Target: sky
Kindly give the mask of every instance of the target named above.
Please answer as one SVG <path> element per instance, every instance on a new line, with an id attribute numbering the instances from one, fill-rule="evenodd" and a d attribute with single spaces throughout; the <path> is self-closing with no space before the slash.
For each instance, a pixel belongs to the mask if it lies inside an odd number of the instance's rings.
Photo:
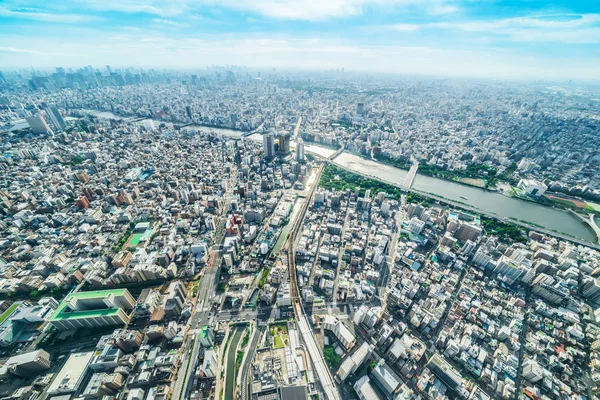
<path id="1" fill-rule="evenodd" d="M 34 67 L 41 68 L 94 66 L 199 69 L 214 65 L 233 65 L 253 67 L 313 70 L 343 69 L 350 71 L 488 78 L 584 80 L 600 81 L 600 0 L 517 1 L 471 0 L 96 0 L 0 0 L 0 68 Z"/>

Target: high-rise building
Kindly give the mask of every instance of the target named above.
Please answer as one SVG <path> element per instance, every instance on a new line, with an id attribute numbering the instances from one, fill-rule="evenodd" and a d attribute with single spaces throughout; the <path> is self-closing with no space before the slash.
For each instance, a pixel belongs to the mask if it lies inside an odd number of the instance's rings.
<path id="1" fill-rule="evenodd" d="M 544 371 L 542 367 L 534 360 L 530 359 L 531 360 L 527 360 L 523 363 L 522 374 L 523 378 L 524 378 L 530 382 L 534 383 L 542 379 L 544 375 Z"/>
<path id="2" fill-rule="evenodd" d="M 210 347 L 214 346 L 214 333 L 211 327 L 207 325 L 201 327 L 201 329 L 199 334 L 199 338 L 200 342 L 203 347 Z"/>
<path id="3" fill-rule="evenodd" d="M 170 284 L 166 295 L 166 299 L 164 308 L 166 316 L 172 317 L 176 316 L 180 314 L 184 307 L 185 302 L 187 293 L 185 287 L 181 281 L 175 281 Z"/>
<path id="4" fill-rule="evenodd" d="M 363 114 L 364 110 L 364 103 L 362 102 L 357 103 L 356 114 L 361 115 Z"/>
<path id="5" fill-rule="evenodd" d="M 582 292 L 583 297 L 584 297 L 592 301 L 597 301 L 600 297 L 600 281 L 595 279 L 594 279 L 587 282 L 583 285 Z"/>
<path id="6" fill-rule="evenodd" d="M 381 398 L 379 397 L 370 383 L 370 378 L 366 375 L 356 381 L 354 385 L 354 389 L 360 400 L 377 400 Z"/>
<path id="7" fill-rule="evenodd" d="M 26 121 L 29 125 L 33 133 L 39 134 L 43 134 L 52 133 L 52 131 L 41 114 L 39 113 L 33 116 L 26 117 Z"/>
<path id="8" fill-rule="evenodd" d="M 299 162 L 304 162 L 305 158 L 305 153 L 304 144 L 302 140 L 303 139 L 299 139 L 296 148 L 296 161 Z"/>
<path id="9" fill-rule="evenodd" d="M 476 242 L 479 237 L 483 231 L 482 227 L 477 225 L 466 223 L 460 224 L 460 226 L 454 236 L 459 240 L 465 242 L 469 240 Z"/>
<path id="10" fill-rule="evenodd" d="M 275 143 L 274 136 L 271 134 L 265 134 L 263 137 L 263 142 L 264 158 L 271 158 L 275 156 Z"/>
<path id="11" fill-rule="evenodd" d="M 79 197 L 75 202 L 78 207 L 83 209 L 85 208 L 89 208 L 90 204 L 88 199 L 87 197 L 82 195 L 82 196 Z"/>
<path id="12" fill-rule="evenodd" d="M 65 121 L 56 106 L 51 104 L 46 107 L 45 110 L 53 125 L 57 131 L 65 131 L 67 126 Z"/>
<path id="13" fill-rule="evenodd" d="M 290 135 L 286 133 L 284 133 L 279 135 L 279 148 L 278 150 L 280 154 L 288 154 L 290 151 Z"/>
<path id="14" fill-rule="evenodd" d="M 147 119 L 143 121 L 143 125 L 145 129 L 149 131 L 153 131 L 155 128 L 153 121 L 151 119 Z"/>
<path id="15" fill-rule="evenodd" d="M 190 106 L 189 105 L 185 107 L 187 116 L 191 119 L 192 117 L 192 111 Z"/>
<path id="16" fill-rule="evenodd" d="M 341 365 L 337 372 L 337 376 L 342 382 L 351 374 L 355 372 L 370 355 L 375 347 L 366 342 L 364 342 L 352 355 L 347 357 Z"/>
<path id="17" fill-rule="evenodd" d="M 436 354 L 428 362 L 427 366 L 433 373 L 435 375 L 447 386 L 452 390 L 455 390 L 463 384 L 464 380 L 460 374 L 452 368 L 452 366 L 446 361 L 440 355 Z"/>
<path id="18" fill-rule="evenodd" d="M 0 374 L 7 372 L 20 377 L 27 378 L 32 377 L 50 368 L 50 354 L 44 350 L 36 350 L 36 351 L 14 356 L 8 359 L 4 365 L 0 369 Z"/>
<path id="19" fill-rule="evenodd" d="M 80 328 L 93 328 L 125 324 L 129 322 L 130 317 L 126 310 L 132 310 L 136 302 L 127 289 L 115 289 L 111 290 L 107 290 L 83 292 L 72 293 L 65 298 L 49 319 L 51 325 L 60 330 L 74 330 Z"/>
<path id="20" fill-rule="evenodd" d="M 400 378 L 386 363 L 384 359 L 381 359 L 373 370 L 372 375 L 376 384 L 389 396 L 391 396 L 394 392 L 399 386 L 403 382 Z"/>
<path id="21" fill-rule="evenodd" d="M 198 370 L 196 376 L 201 377 L 212 378 L 216 376 L 217 372 L 218 364 L 218 359 L 217 354 L 214 350 L 210 349 L 205 352 L 204 359 L 203 363 Z"/>

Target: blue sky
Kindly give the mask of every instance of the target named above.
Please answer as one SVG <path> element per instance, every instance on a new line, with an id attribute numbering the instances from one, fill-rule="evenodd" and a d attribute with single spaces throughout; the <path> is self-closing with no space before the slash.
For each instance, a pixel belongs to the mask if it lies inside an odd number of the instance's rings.
<path id="1" fill-rule="evenodd" d="M 212 64 L 307 69 L 343 68 L 350 70 L 393 73 L 533 79 L 540 78 L 600 80 L 600 0 L 520 1 L 469 0 L 111 0 L 78 0 L 42 1 L 0 0 L 0 67 L 75 67 L 87 65 L 133 66 L 167 68 L 201 68 Z"/>

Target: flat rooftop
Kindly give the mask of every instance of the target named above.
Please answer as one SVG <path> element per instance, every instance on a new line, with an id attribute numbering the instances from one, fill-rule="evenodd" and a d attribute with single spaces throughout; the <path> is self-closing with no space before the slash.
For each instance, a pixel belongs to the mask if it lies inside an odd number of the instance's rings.
<path id="1" fill-rule="evenodd" d="M 80 385 L 87 370 L 87 368 L 93 356 L 94 352 L 84 352 L 80 353 L 75 353 L 71 354 L 64 365 L 58 373 L 48 389 L 48 394 L 68 393 L 76 391 Z"/>
<path id="2" fill-rule="evenodd" d="M 87 310 L 77 311 L 75 310 L 66 312 L 65 310 L 72 299 L 85 299 L 104 298 L 108 296 L 124 296 L 128 289 L 113 289 L 111 290 L 104 290 L 83 292 L 71 293 L 62 301 L 50 318 L 49 321 L 56 321 L 60 320 L 82 318 L 97 317 L 117 314 L 121 310 L 118 308 L 113 308 L 93 310 Z"/>

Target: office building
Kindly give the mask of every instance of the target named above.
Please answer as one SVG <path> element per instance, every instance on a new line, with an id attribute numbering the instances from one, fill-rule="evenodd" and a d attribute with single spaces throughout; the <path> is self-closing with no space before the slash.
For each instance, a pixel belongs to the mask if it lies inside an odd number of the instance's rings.
<path id="1" fill-rule="evenodd" d="M 427 366 L 432 372 L 435 375 L 449 388 L 452 390 L 456 390 L 464 383 L 464 379 L 455 371 L 451 365 L 447 362 L 439 355 L 435 354 L 428 362 Z"/>
<path id="2" fill-rule="evenodd" d="M 162 299 L 162 297 L 159 291 L 155 289 L 146 288 L 142 290 L 136 304 L 134 312 L 134 318 L 147 318 L 151 316 L 159 307 Z"/>
<path id="3" fill-rule="evenodd" d="M 149 131 L 151 131 L 155 130 L 155 126 L 152 120 L 151 119 L 147 119 L 142 122 L 142 123 L 145 129 Z"/>
<path id="4" fill-rule="evenodd" d="M 118 329 L 113 332 L 112 337 L 116 346 L 123 351 L 127 353 L 131 352 L 140 347 L 143 341 L 144 336 L 141 332 L 134 330 L 128 330 Z"/>
<path id="5" fill-rule="evenodd" d="M 164 309 L 166 316 L 171 317 L 179 316 L 184 306 L 187 294 L 184 284 L 180 281 L 175 281 L 170 284 L 166 296 L 166 300 Z"/>
<path id="6" fill-rule="evenodd" d="M 82 195 L 75 201 L 75 203 L 79 208 L 84 209 L 85 209 L 90 207 L 90 203 L 87 197 Z"/>
<path id="7" fill-rule="evenodd" d="M 534 383 L 542 379 L 544 375 L 544 371 L 542 367 L 535 361 L 530 359 L 531 360 L 526 360 L 523 364 L 523 370 L 522 374 L 523 378 L 524 378 L 530 382 Z"/>
<path id="8" fill-rule="evenodd" d="M 305 151 L 304 144 L 302 140 L 303 139 L 298 139 L 298 142 L 296 148 L 296 161 L 299 162 L 304 162 L 305 160 Z"/>
<path id="9" fill-rule="evenodd" d="M 288 399 L 293 400 L 308 400 L 308 396 L 307 389 L 306 385 L 293 385 L 291 386 L 283 386 L 279 388 L 279 398 L 283 400 L 283 399 L 288 400 Z"/>
<path id="10" fill-rule="evenodd" d="M 57 131 L 65 131 L 67 126 L 65 121 L 59 111 L 55 105 L 50 105 L 45 108 L 45 110 L 53 125 Z"/>
<path id="11" fill-rule="evenodd" d="M 366 342 L 363 343 L 352 355 L 348 356 L 340 366 L 336 375 L 343 382 L 347 377 L 355 372 L 371 354 L 374 348 L 373 346 Z"/>
<path id="12" fill-rule="evenodd" d="M 38 350 L 10 357 L 0 369 L 0 376 L 4 376 L 8 373 L 24 378 L 28 378 L 33 377 L 50 368 L 50 354 L 44 350 Z"/>
<path id="13" fill-rule="evenodd" d="M 354 383 L 354 389 L 358 396 L 362 400 L 378 400 L 381 398 L 377 394 L 372 386 L 371 386 L 369 378 L 366 374 Z"/>
<path id="14" fill-rule="evenodd" d="M 112 396 L 116 394 L 118 390 L 122 388 L 124 383 L 122 374 L 114 373 L 111 374 L 103 372 L 99 372 L 92 375 L 90 380 L 83 393 L 83 397 L 88 398 L 101 398 L 104 396 Z"/>
<path id="15" fill-rule="evenodd" d="M 49 319 L 51 325 L 60 330 L 71 330 L 81 328 L 90 328 L 126 324 L 129 320 L 130 316 L 127 311 L 133 309 L 135 304 L 135 300 L 127 289 L 117 289 L 113 290 L 108 290 L 72 293 L 65 298 Z"/>
<path id="16" fill-rule="evenodd" d="M 462 223 L 456 232 L 454 236 L 459 240 L 463 242 L 470 241 L 476 242 L 483 232 L 483 228 L 477 225 L 468 223 Z"/>
<path id="17" fill-rule="evenodd" d="M 38 134 L 43 134 L 52 133 L 52 131 L 43 117 L 39 112 L 37 115 L 31 116 L 26 117 L 26 121 L 29 125 L 33 133 Z"/>
<path id="18" fill-rule="evenodd" d="M 323 325 L 324 329 L 330 331 L 338 340 L 344 347 L 346 351 L 349 351 L 354 345 L 356 343 L 356 339 L 350 330 L 339 320 L 335 316 L 327 315 L 326 314 Z"/>
<path id="19" fill-rule="evenodd" d="M 356 114 L 361 115 L 364 113 L 364 104 L 363 102 L 359 102 L 358 104 L 357 102 Z"/>
<path id="20" fill-rule="evenodd" d="M 591 301 L 597 301 L 600 297 L 600 280 L 594 279 L 583 284 L 582 290 L 582 294 L 585 298 L 590 300 Z"/>
<path id="21" fill-rule="evenodd" d="M 201 329 L 199 334 L 199 338 L 200 342 L 203 347 L 212 347 L 214 344 L 214 333 L 211 327 L 207 325 L 203 325 Z"/>
<path id="22" fill-rule="evenodd" d="M 288 154 L 290 151 L 290 135 L 287 133 L 283 133 L 279 135 L 279 147 L 278 152 L 283 155 Z"/>
<path id="23" fill-rule="evenodd" d="M 266 134 L 264 135 L 263 136 L 263 144 L 264 158 L 271 158 L 275 156 L 275 140 L 273 135 L 271 134 Z"/>
<path id="24" fill-rule="evenodd" d="M 420 234 L 424 228 L 425 226 L 425 222 L 415 217 L 414 217 L 409 221 L 409 225 L 408 230 L 413 233 L 416 234 Z"/>
<path id="25" fill-rule="evenodd" d="M 384 359 L 381 359 L 373 370 L 372 373 L 375 382 L 388 396 L 395 392 L 402 382 L 398 375 L 386 364 Z"/>
<path id="26" fill-rule="evenodd" d="M 217 354 L 214 350 L 210 349 L 204 353 L 204 360 L 199 369 L 197 373 L 197 377 L 209 378 L 213 378 L 217 375 L 218 363 Z"/>
<path id="27" fill-rule="evenodd" d="M 48 388 L 47 393 L 50 395 L 56 395 L 67 394 L 75 392 L 81 387 L 87 372 L 89 364 L 95 352 L 91 351 L 90 352 L 74 353 L 71 354 L 61 369 L 56 375 L 53 381 Z"/>
<path id="28" fill-rule="evenodd" d="M 547 190 L 547 186 L 543 183 L 539 181 L 532 179 L 521 179 L 518 184 L 518 188 L 522 189 L 525 194 L 531 196 L 538 197 L 542 196 Z"/>

